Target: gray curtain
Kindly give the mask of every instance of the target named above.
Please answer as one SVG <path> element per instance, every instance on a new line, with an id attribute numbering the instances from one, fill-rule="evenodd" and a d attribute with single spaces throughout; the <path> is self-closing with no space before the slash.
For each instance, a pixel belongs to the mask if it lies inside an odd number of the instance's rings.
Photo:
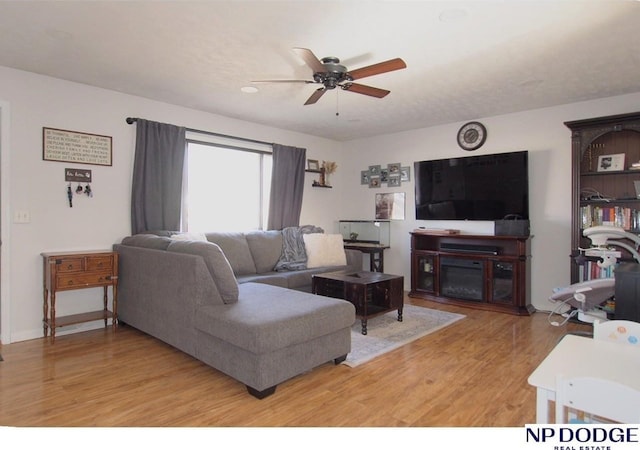
<path id="1" fill-rule="evenodd" d="M 303 195 L 305 175 L 306 149 L 273 144 L 273 159 L 270 201 L 268 219 L 268 230 L 280 230 L 286 227 L 299 226 Z"/>
<path id="2" fill-rule="evenodd" d="M 132 208 L 131 212 L 132 228 L 132 234 L 153 230 L 180 230 L 183 169 L 186 150 L 185 128 L 141 119 L 137 119 L 135 156 L 134 163 L 132 186 Z"/>

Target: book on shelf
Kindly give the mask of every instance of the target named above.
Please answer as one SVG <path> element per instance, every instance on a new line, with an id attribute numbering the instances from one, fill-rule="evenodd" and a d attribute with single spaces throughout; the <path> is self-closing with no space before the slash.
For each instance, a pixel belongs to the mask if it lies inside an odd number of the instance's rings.
<path id="1" fill-rule="evenodd" d="M 640 222 L 640 211 L 633 208 L 618 206 L 585 205 L 581 207 L 581 214 L 582 228 L 588 228 L 593 226 L 604 225 L 616 226 L 628 230 L 638 229 Z"/>
<path id="2" fill-rule="evenodd" d="M 601 267 L 597 264 L 598 260 L 588 260 L 583 264 L 579 265 L 578 270 L 578 278 L 580 282 L 594 279 L 607 278 L 614 278 L 615 266 Z"/>

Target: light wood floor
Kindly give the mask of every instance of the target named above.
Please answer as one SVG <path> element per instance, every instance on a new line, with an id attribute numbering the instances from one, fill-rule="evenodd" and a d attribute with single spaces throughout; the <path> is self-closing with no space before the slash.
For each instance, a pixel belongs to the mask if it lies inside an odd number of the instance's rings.
<path id="1" fill-rule="evenodd" d="M 405 298 L 408 303 L 465 314 L 465 319 L 356 368 L 329 363 L 279 385 L 274 395 L 260 401 L 251 397 L 242 384 L 182 353 L 129 327 L 93 331 L 57 337 L 55 343 L 40 339 L 1 346 L 0 353 L 4 359 L 0 364 L 0 426 L 74 426 L 271 427 L 404 427 L 519 427 L 535 421 L 535 391 L 527 382 L 527 378 L 563 335 L 570 331 L 590 331 L 590 326 L 571 324 L 561 327 L 549 326 L 546 312 L 526 317 L 447 306 L 421 300 Z"/>

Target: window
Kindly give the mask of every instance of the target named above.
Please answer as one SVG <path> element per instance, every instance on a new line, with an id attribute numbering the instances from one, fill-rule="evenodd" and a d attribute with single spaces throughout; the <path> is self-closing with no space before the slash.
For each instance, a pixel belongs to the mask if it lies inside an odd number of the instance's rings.
<path id="1" fill-rule="evenodd" d="M 271 178 L 272 155 L 262 150 L 230 148 L 212 143 L 194 142 L 188 141 L 185 183 L 183 191 L 183 229 L 193 232 L 224 231 L 246 231 L 266 228 Z"/>

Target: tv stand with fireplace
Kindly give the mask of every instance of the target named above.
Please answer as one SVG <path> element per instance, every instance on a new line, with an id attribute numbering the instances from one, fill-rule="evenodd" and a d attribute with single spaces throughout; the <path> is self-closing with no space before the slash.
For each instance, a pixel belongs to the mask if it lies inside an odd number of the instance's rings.
<path id="1" fill-rule="evenodd" d="M 502 236 L 457 234 L 453 235 L 431 234 L 417 230 L 411 233 L 411 286 L 410 297 L 426 299 L 443 303 L 520 315 L 529 315 L 535 311 L 530 300 L 530 261 L 531 255 L 530 236 Z"/>

